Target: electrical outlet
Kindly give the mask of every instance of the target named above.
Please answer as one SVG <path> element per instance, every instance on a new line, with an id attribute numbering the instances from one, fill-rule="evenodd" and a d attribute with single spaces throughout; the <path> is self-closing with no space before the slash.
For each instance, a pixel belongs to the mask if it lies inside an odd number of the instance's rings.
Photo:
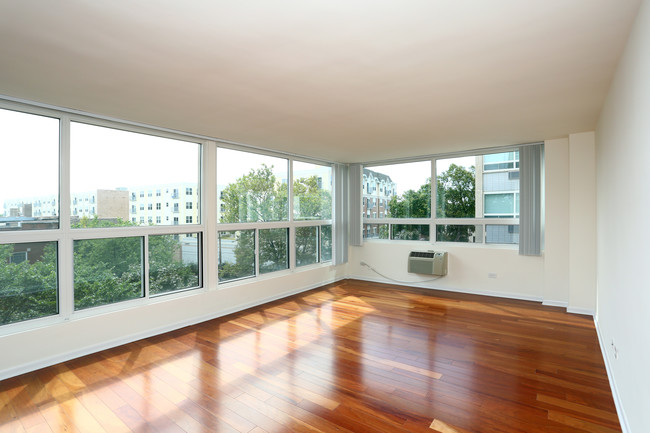
<path id="1" fill-rule="evenodd" d="M 497 274 L 495 273 L 490 272 L 489 274 L 488 272 L 488 278 L 491 278 L 495 279 L 497 278 Z"/>
<path id="2" fill-rule="evenodd" d="M 613 353 L 615 359 L 618 359 L 619 353 L 617 348 L 613 339 L 612 338 L 611 345 L 611 346 Z"/>

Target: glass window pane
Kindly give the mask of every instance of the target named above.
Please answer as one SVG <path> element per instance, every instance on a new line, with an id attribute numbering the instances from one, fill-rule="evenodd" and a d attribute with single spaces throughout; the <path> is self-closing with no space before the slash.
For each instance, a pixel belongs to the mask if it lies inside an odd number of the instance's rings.
<path id="1" fill-rule="evenodd" d="M 318 226 L 311 226 L 307 227 L 296 227 L 296 266 L 301 266 L 318 263 Z"/>
<path id="2" fill-rule="evenodd" d="M 0 151 L 2 156 L 0 166 L 0 227 L 0 231 L 13 230 L 54 229 L 59 228 L 59 119 L 0 109 Z"/>
<path id="3" fill-rule="evenodd" d="M 222 282 L 249 277 L 255 276 L 255 230 L 238 230 L 236 231 L 219 231 L 218 238 L 219 255 L 218 274 L 219 281 Z"/>
<path id="4" fill-rule="evenodd" d="M 436 196 L 436 215 L 440 218 L 468 218 L 481 217 L 476 214 L 475 204 L 476 184 L 475 177 L 477 162 L 477 157 L 471 156 L 467 157 L 460 157 L 436 160 L 436 179 L 437 183 Z"/>
<path id="5" fill-rule="evenodd" d="M 515 209 L 515 197 L 514 193 L 500 193 L 496 194 L 484 194 L 484 204 L 485 208 L 484 217 L 514 217 Z"/>
<path id="6" fill-rule="evenodd" d="M 321 262 L 326 262 L 332 260 L 332 225 L 324 225 L 320 227 L 321 240 L 320 242 L 321 250 Z"/>
<path id="7" fill-rule="evenodd" d="M 515 244 L 519 244 L 519 225 L 495 225 L 488 224 L 486 227 L 486 243 Z"/>
<path id="8" fill-rule="evenodd" d="M 417 162 L 379 166 L 364 167 L 362 188 L 363 198 L 363 218 L 427 218 L 431 216 L 431 161 L 421 161 Z"/>
<path id="9" fill-rule="evenodd" d="M 57 261 L 57 242 L 35 242 L 31 243 L 0 244 L 0 325 L 23 321 L 58 314 L 57 296 L 58 292 Z"/>
<path id="10" fill-rule="evenodd" d="M 363 224 L 363 239 L 389 239 L 389 224 Z"/>
<path id="11" fill-rule="evenodd" d="M 478 243 L 482 243 L 483 236 L 482 235 L 482 225 L 436 225 L 436 241 L 441 242 L 455 242 Z"/>
<path id="12" fill-rule="evenodd" d="M 199 235 L 195 233 L 189 234 L 157 235 L 149 236 L 149 292 L 151 296 L 191 288 L 199 287 L 200 283 L 199 265 L 200 249 Z"/>
<path id="13" fill-rule="evenodd" d="M 245 222 L 278 221 L 288 220 L 288 190 L 287 186 L 288 172 L 288 160 L 280 158 L 222 148 L 217 148 L 217 155 L 217 212 L 218 222 L 226 223 Z"/>
<path id="14" fill-rule="evenodd" d="M 135 225 L 195 224 L 200 222 L 199 208 L 200 144 L 109 128 L 71 122 L 71 222 L 74 227 L 105 227 Z"/>
<path id="15" fill-rule="evenodd" d="M 295 161 L 293 163 L 293 211 L 295 220 L 316 220 L 331 219 L 332 215 L 332 171 L 331 167 Z"/>
<path id="16" fill-rule="evenodd" d="M 74 240 L 74 308 L 77 310 L 109 304 L 143 297 L 143 239 L 138 237 Z"/>
<path id="17" fill-rule="evenodd" d="M 391 224 L 392 234 L 391 238 L 397 240 L 411 240 L 428 241 L 430 236 L 429 235 L 429 225 L 415 225 L 393 224 L 392 226 Z"/>
<path id="18" fill-rule="evenodd" d="M 272 272 L 289 268 L 289 258 L 288 243 L 289 235 L 288 228 L 278 228 L 274 229 L 259 229 L 260 274 Z"/>

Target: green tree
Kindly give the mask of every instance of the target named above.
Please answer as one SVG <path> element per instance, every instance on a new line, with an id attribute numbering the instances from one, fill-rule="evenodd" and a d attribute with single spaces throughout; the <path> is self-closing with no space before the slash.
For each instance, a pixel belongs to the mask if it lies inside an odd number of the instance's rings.
<path id="1" fill-rule="evenodd" d="M 226 187 L 223 191 L 221 198 L 223 206 L 221 221 L 226 223 L 247 222 L 282 221 L 288 219 L 288 189 L 286 184 L 279 181 L 273 173 L 273 168 L 263 164 L 261 168 L 251 170 Z M 318 176 L 296 178 L 293 183 L 294 207 L 294 218 L 299 219 L 330 219 L 332 215 L 332 199 L 330 191 L 324 190 L 319 183 Z M 221 281 L 253 275 L 255 262 L 254 247 L 254 230 L 243 230 L 238 233 L 232 232 L 219 232 L 222 242 L 234 242 L 235 262 L 220 261 L 219 277 Z M 274 271 L 278 264 L 284 268 L 287 258 L 287 245 L 286 236 L 281 232 L 259 234 L 260 268 L 261 273 Z M 318 244 L 313 235 L 296 236 L 297 259 L 305 254 L 312 255 Z"/>
<path id="2" fill-rule="evenodd" d="M 10 258 L 15 249 L 15 245 L 11 244 L 0 245 L 0 325 L 32 319 L 56 314 L 58 310 L 57 303 L 57 283 L 56 242 L 48 242 L 44 245 L 42 258 L 32 263 L 27 260 L 20 263 L 11 263 Z"/>
<path id="3" fill-rule="evenodd" d="M 319 185 L 318 176 L 314 175 L 309 177 L 296 179 L 293 184 L 294 206 L 294 217 L 297 219 L 312 219 L 316 220 L 331 219 L 332 211 L 332 199 L 330 191 L 324 189 Z"/>
<path id="4" fill-rule="evenodd" d="M 179 235 L 155 235 L 148 237 L 149 247 L 149 293 L 153 295 L 188 288 L 199 286 L 199 271 L 198 254 L 195 260 L 185 263 L 183 261 Z"/>
<path id="5" fill-rule="evenodd" d="M 436 216 L 440 218 L 473 218 L 476 216 L 475 207 L 475 167 L 471 166 L 469 169 L 452 163 L 447 170 L 437 177 Z M 436 239 L 440 241 L 468 242 L 475 232 L 474 225 L 438 225 L 436 228 Z"/>
<path id="6" fill-rule="evenodd" d="M 417 191 L 413 190 L 409 190 L 400 196 L 392 196 L 388 203 L 388 216 L 394 218 L 429 218 L 431 215 L 431 180 L 429 177 L 425 183 Z M 392 227 L 392 239 L 415 240 L 419 240 L 423 238 L 429 239 L 429 229 L 428 225 L 416 225 L 394 224 Z M 380 238 L 388 238 L 387 225 L 380 227 Z"/>
<path id="7" fill-rule="evenodd" d="M 475 167 L 466 168 L 452 163 L 448 169 L 437 177 L 436 194 L 436 217 L 441 218 L 475 218 Z M 399 196 L 391 197 L 388 204 L 388 216 L 394 218 L 429 218 L 431 214 L 431 178 L 417 190 L 409 190 Z M 440 241 L 446 241 L 467 242 L 474 233 L 474 226 L 466 225 L 437 225 L 436 230 L 436 239 Z M 415 240 L 429 236 L 429 230 L 428 225 L 416 225 L 392 224 L 392 238 Z M 388 238 L 388 225 L 380 226 L 380 238 Z"/>
<path id="8" fill-rule="evenodd" d="M 261 168 L 251 171 L 226 187 L 222 193 L 222 199 L 224 206 L 224 211 L 222 215 L 222 223 L 246 222 L 279 221 L 288 219 L 287 185 L 278 181 L 272 171 L 272 167 L 263 164 Z"/>

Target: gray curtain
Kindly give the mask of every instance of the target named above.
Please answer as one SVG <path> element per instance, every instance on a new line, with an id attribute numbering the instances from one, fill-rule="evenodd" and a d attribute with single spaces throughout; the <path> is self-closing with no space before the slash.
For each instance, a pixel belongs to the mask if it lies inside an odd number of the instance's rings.
<path id="1" fill-rule="evenodd" d="M 349 169 L 349 244 L 355 246 L 361 246 L 363 242 L 362 235 L 362 190 L 361 186 L 362 178 L 362 166 L 359 164 L 350 164 Z"/>
<path id="2" fill-rule="evenodd" d="M 521 146 L 519 151 L 520 167 L 520 227 L 519 254 L 524 255 L 537 256 L 541 255 L 542 231 L 542 179 L 543 143 Z"/>

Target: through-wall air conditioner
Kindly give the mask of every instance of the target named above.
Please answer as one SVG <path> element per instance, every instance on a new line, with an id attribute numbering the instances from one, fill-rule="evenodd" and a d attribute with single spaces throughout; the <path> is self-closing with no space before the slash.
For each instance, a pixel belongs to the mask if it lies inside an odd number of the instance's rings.
<path id="1" fill-rule="evenodd" d="M 408 272 L 411 273 L 424 274 L 438 276 L 445 276 L 447 273 L 447 268 L 448 256 L 447 252 L 425 251 L 413 251 L 409 253 L 408 266 Z"/>

